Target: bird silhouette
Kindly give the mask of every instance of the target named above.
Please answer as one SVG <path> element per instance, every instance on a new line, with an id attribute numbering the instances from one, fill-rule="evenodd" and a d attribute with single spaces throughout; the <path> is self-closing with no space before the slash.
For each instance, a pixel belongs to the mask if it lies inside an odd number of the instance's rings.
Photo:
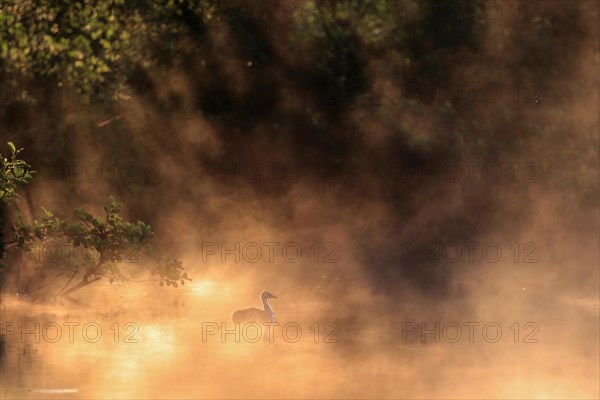
<path id="1" fill-rule="evenodd" d="M 278 297 L 267 291 L 262 291 L 260 296 L 263 307 L 263 309 L 255 308 L 240 309 L 232 313 L 232 321 L 235 323 L 248 323 L 252 322 L 256 323 L 275 322 L 275 314 L 268 301 L 269 299 Z"/>

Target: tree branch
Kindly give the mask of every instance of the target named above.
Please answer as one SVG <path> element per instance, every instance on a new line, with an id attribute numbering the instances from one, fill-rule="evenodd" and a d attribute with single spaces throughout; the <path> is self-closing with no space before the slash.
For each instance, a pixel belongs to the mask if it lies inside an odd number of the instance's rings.
<path id="1" fill-rule="evenodd" d="M 60 295 L 64 297 L 68 297 L 69 294 L 84 287 L 89 285 L 103 278 L 99 277 L 101 276 L 97 276 L 93 279 L 88 281 L 87 274 L 82 278 L 82 279 L 82 281 L 68 290 L 60 294 Z"/>
<path id="2" fill-rule="evenodd" d="M 78 270 L 75 270 L 73 273 L 73 274 L 66 284 L 64 286 L 55 296 L 58 296 L 62 294 L 66 289 L 74 278 L 78 272 Z"/>

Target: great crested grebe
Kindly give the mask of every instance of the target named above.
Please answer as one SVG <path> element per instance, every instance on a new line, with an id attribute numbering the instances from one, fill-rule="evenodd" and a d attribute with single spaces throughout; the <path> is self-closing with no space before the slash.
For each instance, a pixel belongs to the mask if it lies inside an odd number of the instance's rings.
<path id="1" fill-rule="evenodd" d="M 275 314 L 268 301 L 269 299 L 278 297 L 267 291 L 263 291 L 260 296 L 263 307 L 263 309 L 255 308 L 251 308 L 243 309 L 235 311 L 232 315 L 232 319 L 234 323 L 248 323 L 252 322 L 259 323 L 271 322 L 275 322 Z"/>

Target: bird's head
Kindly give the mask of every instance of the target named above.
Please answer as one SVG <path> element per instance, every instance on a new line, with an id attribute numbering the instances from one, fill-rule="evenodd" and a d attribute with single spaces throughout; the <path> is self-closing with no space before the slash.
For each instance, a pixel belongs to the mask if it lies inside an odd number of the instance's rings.
<path id="1" fill-rule="evenodd" d="M 267 300 L 265 299 L 277 298 L 277 296 L 273 295 L 271 292 L 267 291 L 263 291 L 261 294 L 261 298 Z"/>

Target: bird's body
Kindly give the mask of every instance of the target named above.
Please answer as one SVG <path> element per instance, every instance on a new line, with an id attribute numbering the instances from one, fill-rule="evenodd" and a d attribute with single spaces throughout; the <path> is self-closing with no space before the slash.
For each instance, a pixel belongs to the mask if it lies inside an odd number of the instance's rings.
<path id="1" fill-rule="evenodd" d="M 270 312 L 256 308 L 248 308 L 235 311 L 232 315 L 232 319 L 234 323 L 244 323 L 255 322 L 261 324 L 267 322 L 274 322 L 274 317 Z"/>
<path id="2" fill-rule="evenodd" d="M 261 293 L 261 301 L 264 309 L 252 308 L 242 309 L 235 311 L 232 315 L 232 319 L 234 323 L 248 323 L 252 322 L 261 324 L 268 322 L 275 322 L 275 314 L 268 301 L 271 298 L 278 298 L 266 290 Z"/>

